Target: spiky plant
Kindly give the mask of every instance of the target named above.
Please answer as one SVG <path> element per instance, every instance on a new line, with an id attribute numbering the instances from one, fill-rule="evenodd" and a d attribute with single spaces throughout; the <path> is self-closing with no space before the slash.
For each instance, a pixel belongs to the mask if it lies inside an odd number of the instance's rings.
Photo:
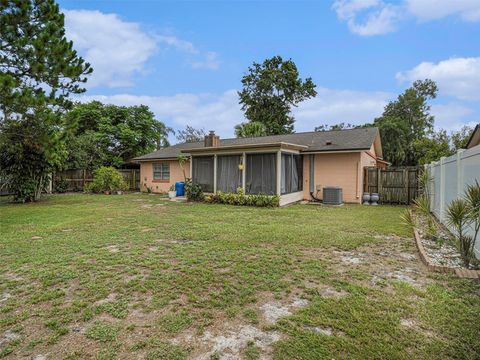
<path id="1" fill-rule="evenodd" d="M 414 228 L 415 226 L 415 220 L 413 216 L 411 211 L 407 209 L 402 215 L 401 217 L 403 221 L 404 224 L 411 228 Z"/>
<path id="2" fill-rule="evenodd" d="M 413 205 L 415 210 L 422 214 L 426 216 L 431 216 L 430 207 L 430 203 L 428 197 L 424 194 L 422 194 L 413 201 L 414 205 Z"/>
<path id="3" fill-rule="evenodd" d="M 469 209 L 469 217 L 474 230 L 473 235 L 473 247 L 480 232 L 480 184 L 476 179 L 474 184 L 467 186 L 465 194 L 465 199 L 468 205 Z"/>
<path id="4" fill-rule="evenodd" d="M 430 199 L 429 186 L 431 181 L 433 180 L 428 170 L 426 169 L 425 169 L 419 173 L 418 178 L 419 190 L 420 194 L 424 196 L 428 204 L 428 207 L 430 211 Z"/>
<path id="5" fill-rule="evenodd" d="M 449 205 L 446 212 L 447 220 L 447 224 L 455 229 L 455 235 L 462 259 L 466 267 L 468 268 L 473 258 L 473 251 L 474 239 L 466 234 L 465 231 L 471 222 L 470 207 L 467 201 L 463 199 L 454 199 Z"/>
<path id="6" fill-rule="evenodd" d="M 480 184 L 476 179 L 474 184 L 467 187 L 465 195 L 465 199 L 469 207 L 469 217 L 473 225 L 474 229 L 474 239 L 476 239 L 480 231 Z"/>

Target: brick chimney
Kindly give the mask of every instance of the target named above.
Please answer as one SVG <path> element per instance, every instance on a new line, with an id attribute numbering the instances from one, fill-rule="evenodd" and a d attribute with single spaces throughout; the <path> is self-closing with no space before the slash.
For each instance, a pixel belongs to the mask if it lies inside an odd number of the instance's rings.
<path id="1" fill-rule="evenodd" d="M 207 147 L 218 147 L 220 144 L 220 137 L 217 135 L 215 135 L 215 131 L 211 130 L 208 135 L 205 136 L 204 142 L 204 146 Z"/>

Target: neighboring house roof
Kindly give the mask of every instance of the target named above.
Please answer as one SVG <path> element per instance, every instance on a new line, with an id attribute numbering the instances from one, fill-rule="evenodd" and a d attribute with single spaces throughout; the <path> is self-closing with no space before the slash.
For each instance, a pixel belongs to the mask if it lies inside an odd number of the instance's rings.
<path id="1" fill-rule="evenodd" d="M 468 149 L 480 144 L 480 124 L 477 124 L 477 125 L 471 135 L 468 142 L 467 141 L 466 149 Z"/>
<path id="2" fill-rule="evenodd" d="M 359 128 L 355 129 L 296 133 L 292 134 L 245 138 L 240 138 L 220 139 L 220 146 L 211 149 L 250 147 L 257 147 L 262 144 L 269 145 L 276 143 L 287 143 L 301 146 L 304 153 L 313 152 L 350 151 L 368 150 L 371 148 L 379 134 L 378 128 Z M 188 150 L 197 151 L 201 148 L 204 148 L 204 140 L 197 142 L 176 144 L 136 158 L 133 160 L 147 160 L 175 158 L 183 153 L 188 153 Z"/>

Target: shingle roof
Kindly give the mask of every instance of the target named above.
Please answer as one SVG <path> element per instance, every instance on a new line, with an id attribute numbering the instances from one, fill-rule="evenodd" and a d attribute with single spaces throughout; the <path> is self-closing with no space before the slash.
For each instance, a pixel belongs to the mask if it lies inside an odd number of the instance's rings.
<path id="1" fill-rule="evenodd" d="M 308 132 L 280 135 L 246 138 L 239 138 L 221 139 L 219 149 L 224 146 L 245 145 L 245 147 L 252 145 L 278 143 L 282 142 L 306 146 L 309 148 L 302 152 L 321 151 L 342 151 L 365 150 L 370 149 L 378 133 L 378 128 L 360 128 L 356 129 L 340 130 L 318 132 Z M 175 158 L 182 153 L 181 150 L 196 149 L 204 147 L 204 141 L 198 142 L 176 144 L 136 158 L 134 160 L 164 159 L 171 158 Z M 328 146 L 327 142 L 332 142 Z"/>

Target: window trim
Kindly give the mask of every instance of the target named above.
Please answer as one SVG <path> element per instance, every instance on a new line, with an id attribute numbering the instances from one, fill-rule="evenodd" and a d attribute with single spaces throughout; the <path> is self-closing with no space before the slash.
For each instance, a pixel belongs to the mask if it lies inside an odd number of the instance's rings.
<path id="1" fill-rule="evenodd" d="M 166 183 L 170 182 L 170 162 L 154 162 L 152 165 L 152 173 L 153 179 L 152 177 L 152 182 L 162 183 Z M 168 178 L 164 178 L 164 177 L 167 172 L 164 168 L 165 165 L 168 169 Z M 155 174 L 156 172 L 160 172 L 160 177 L 156 179 Z M 155 170 L 155 167 L 161 165 L 161 169 L 159 170 Z"/>

